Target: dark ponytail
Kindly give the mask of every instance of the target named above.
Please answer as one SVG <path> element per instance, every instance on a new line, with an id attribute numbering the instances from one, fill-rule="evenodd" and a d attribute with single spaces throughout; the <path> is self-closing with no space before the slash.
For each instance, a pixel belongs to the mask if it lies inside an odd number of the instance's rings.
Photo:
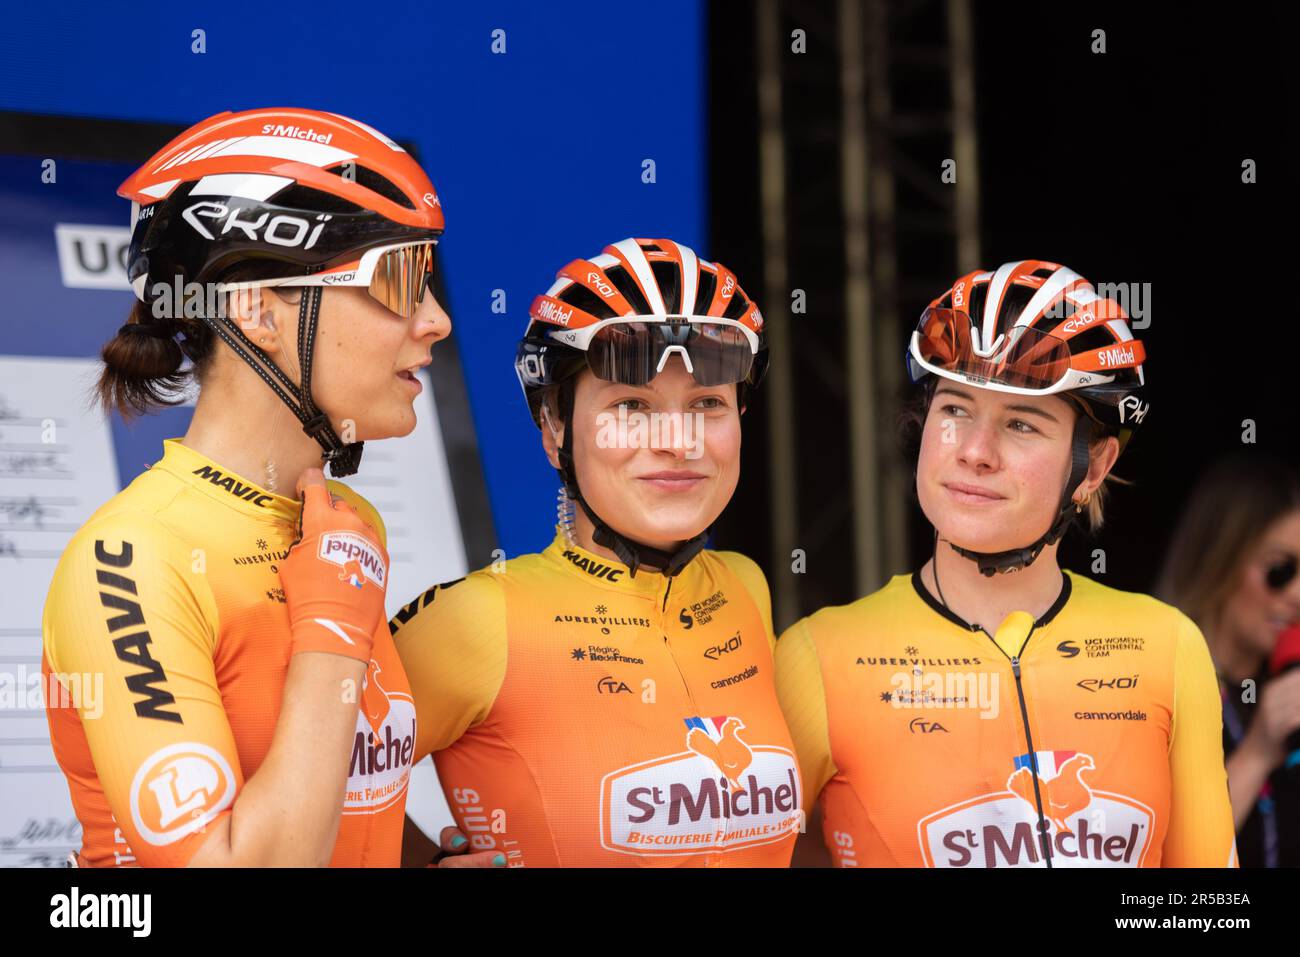
<path id="1" fill-rule="evenodd" d="M 179 405 L 184 399 L 184 388 L 200 369 L 211 350 L 212 333 L 199 321 L 156 318 L 148 304 L 136 301 L 126 322 L 102 348 L 101 357 L 104 364 L 96 388 L 97 400 L 107 410 L 117 410 L 126 420 L 158 408 Z M 185 367 L 185 358 L 191 359 L 192 366 Z M 177 341 L 177 334 L 183 334 L 183 341 Z"/>
<path id="2" fill-rule="evenodd" d="M 171 312 L 183 314 L 185 318 L 158 317 L 153 306 L 136 300 L 127 321 L 101 349 L 103 365 L 95 390 L 97 400 L 105 410 L 115 410 L 127 419 L 164 407 L 175 406 L 184 401 L 184 393 L 192 380 L 201 380 L 215 350 L 216 336 L 201 319 L 192 316 L 183 299 Z M 255 261 L 238 263 L 220 277 L 219 282 L 241 282 L 264 278 Z"/>

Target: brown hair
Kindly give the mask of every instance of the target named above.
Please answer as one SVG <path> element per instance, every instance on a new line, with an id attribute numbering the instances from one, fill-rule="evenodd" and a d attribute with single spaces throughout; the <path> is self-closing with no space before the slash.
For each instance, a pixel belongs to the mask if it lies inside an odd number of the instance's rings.
<path id="1" fill-rule="evenodd" d="M 919 452 L 921 437 L 937 384 L 933 379 L 923 388 L 915 392 L 904 402 L 897 424 L 900 443 L 906 455 L 915 462 Z M 1094 533 L 1100 530 L 1104 523 L 1105 504 L 1110 488 L 1114 485 L 1131 485 L 1132 481 L 1128 481 L 1109 472 L 1092 494 L 1082 513 L 1086 518 L 1089 531 Z M 1112 434 L 1100 423 L 1092 419 L 1089 440 L 1090 449 L 1094 450 Z M 1076 406 L 1076 415 L 1086 415 L 1084 411 Z"/>
<path id="2" fill-rule="evenodd" d="M 214 354 L 217 337 L 201 319 L 187 316 L 174 318 L 156 316 L 154 306 L 135 300 L 126 323 L 101 349 L 103 365 L 94 390 L 96 399 L 105 410 L 116 410 L 125 420 L 157 409 L 180 404 L 184 399 L 183 390 L 191 380 L 201 382 Z M 234 266 L 217 281 L 226 282 L 246 281 L 258 275 L 256 264 L 245 263 Z M 183 313 L 182 304 L 177 303 L 172 312 Z"/>
<path id="3" fill-rule="evenodd" d="M 1239 452 L 1221 459 L 1202 475 L 1191 494 L 1173 534 L 1155 590 L 1156 597 L 1179 608 L 1205 630 L 1213 624 L 1240 581 L 1241 566 L 1274 521 L 1300 506 L 1300 479 L 1289 465 L 1258 453 Z"/>

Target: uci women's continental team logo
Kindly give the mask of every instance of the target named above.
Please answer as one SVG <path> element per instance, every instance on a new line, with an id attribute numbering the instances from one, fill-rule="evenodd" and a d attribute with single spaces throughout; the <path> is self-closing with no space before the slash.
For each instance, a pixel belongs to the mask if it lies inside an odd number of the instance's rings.
<path id="1" fill-rule="evenodd" d="M 987 794 L 943 809 L 917 822 L 924 865 L 932 867 L 1044 867 L 1042 843 L 1038 836 L 1038 801 L 1048 825 L 1051 861 L 1053 867 L 1140 867 L 1149 850 L 1156 817 L 1150 807 L 1128 796 L 1094 789 L 1086 780 L 1096 768 L 1092 755 L 1073 750 L 1054 750 L 1016 756 L 1004 791 Z"/>
<path id="2" fill-rule="evenodd" d="M 793 754 L 786 748 L 748 743 L 743 721 L 735 716 L 685 717 L 685 750 L 623 768 L 605 776 L 601 785 L 601 845 L 609 850 L 640 855 L 688 855 L 756 846 L 780 841 L 796 833 L 800 822 L 800 784 Z"/>

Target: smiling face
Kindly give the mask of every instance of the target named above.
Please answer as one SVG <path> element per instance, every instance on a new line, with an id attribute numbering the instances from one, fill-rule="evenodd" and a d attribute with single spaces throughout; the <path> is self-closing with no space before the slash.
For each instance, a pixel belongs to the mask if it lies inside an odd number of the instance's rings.
<path id="1" fill-rule="evenodd" d="M 1024 547 L 1047 532 L 1056 516 L 1070 465 L 1071 445 L 1077 410 L 1059 396 L 1020 396 L 943 381 L 938 384 L 924 424 L 917 470 L 917 493 L 923 512 L 942 538 L 964 548 L 980 552 L 998 552 Z M 1118 455 L 1118 442 L 1112 438 L 1093 448 L 1091 465 L 1080 494 L 1089 493 L 1098 486 Z"/>
<path id="2" fill-rule="evenodd" d="M 698 385 L 677 356 L 669 358 L 664 370 L 646 386 L 627 386 L 606 382 L 583 370 L 576 381 L 573 414 L 575 468 L 583 496 L 594 512 L 627 538 L 656 548 L 669 549 L 701 533 L 718 518 L 733 494 L 739 478 L 741 433 L 736 385 L 706 387 Z M 543 427 L 543 442 L 552 465 L 558 467 L 557 440 L 550 428 Z"/>
<path id="3" fill-rule="evenodd" d="M 410 434 L 417 422 L 413 402 L 423 388 L 414 373 L 430 361 L 430 347 L 451 333 L 450 319 L 428 290 L 413 316 L 404 319 L 371 297 L 366 289 L 336 287 L 323 291 L 314 352 L 311 389 L 315 401 L 345 442 L 379 439 Z M 298 290 L 290 292 L 291 301 L 280 298 L 272 288 L 265 301 L 273 305 L 279 361 L 298 382 L 297 355 Z M 257 342 L 259 332 L 248 333 Z M 352 422 L 351 437 L 346 434 Z"/>
<path id="4" fill-rule="evenodd" d="M 1278 578 L 1284 577 L 1282 572 L 1300 557 L 1300 510 L 1292 510 L 1273 522 L 1243 561 L 1237 586 L 1224 606 L 1224 630 L 1251 655 L 1262 657 L 1270 654 L 1280 630 L 1300 620 L 1300 572 L 1279 588 L 1270 587 L 1268 581 L 1270 568 Z"/>

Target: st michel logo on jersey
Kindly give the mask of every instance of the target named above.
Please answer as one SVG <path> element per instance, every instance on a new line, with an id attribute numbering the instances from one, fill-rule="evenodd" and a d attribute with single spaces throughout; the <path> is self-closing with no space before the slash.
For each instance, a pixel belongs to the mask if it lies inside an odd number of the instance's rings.
<path id="1" fill-rule="evenodd" d="M 1150 848 L 1155 813 L 1142 802 L 1121 794 L 1094 789 L 1088 781 L 1097 771 L 1093 755 L 1073 750 L 1051 750 L 1016 756 L 1004 790 L 981 795 L 935 812 L 918 822 L 921 851 L 927 867 L 1044 867 L 1044 850 L 1037 827 L 1039 797 L 1049 828 L 1049 851 L 1053 867 L 1141 867 Z"/>
<path id="2" fill-rule="evenodd" d="M 349 773 L 343 807 L 343 814 L 363 814 L 384 808 L 396 801 L 406 789 L 412 764 L 416 729 L 416 713 L 412 697 L 404 692 L 388 691 L 384 671 L 373 658 L 368 667 L 357 719 Z"/>
<path id="3" fill-rule="evenodd" d="M 688 855 L 757 846 L 783 840 L 797 832 L 800 821 L 800 786 L 793 753 L 782 747 L 751 743 L 742 718 L 724 714 L 712 717 L 692 716 L 685 718 L 684 750 L 620 769 L 604 776 L 601 787 L 601 842 L 607 850 L 649 856 Z"/>

